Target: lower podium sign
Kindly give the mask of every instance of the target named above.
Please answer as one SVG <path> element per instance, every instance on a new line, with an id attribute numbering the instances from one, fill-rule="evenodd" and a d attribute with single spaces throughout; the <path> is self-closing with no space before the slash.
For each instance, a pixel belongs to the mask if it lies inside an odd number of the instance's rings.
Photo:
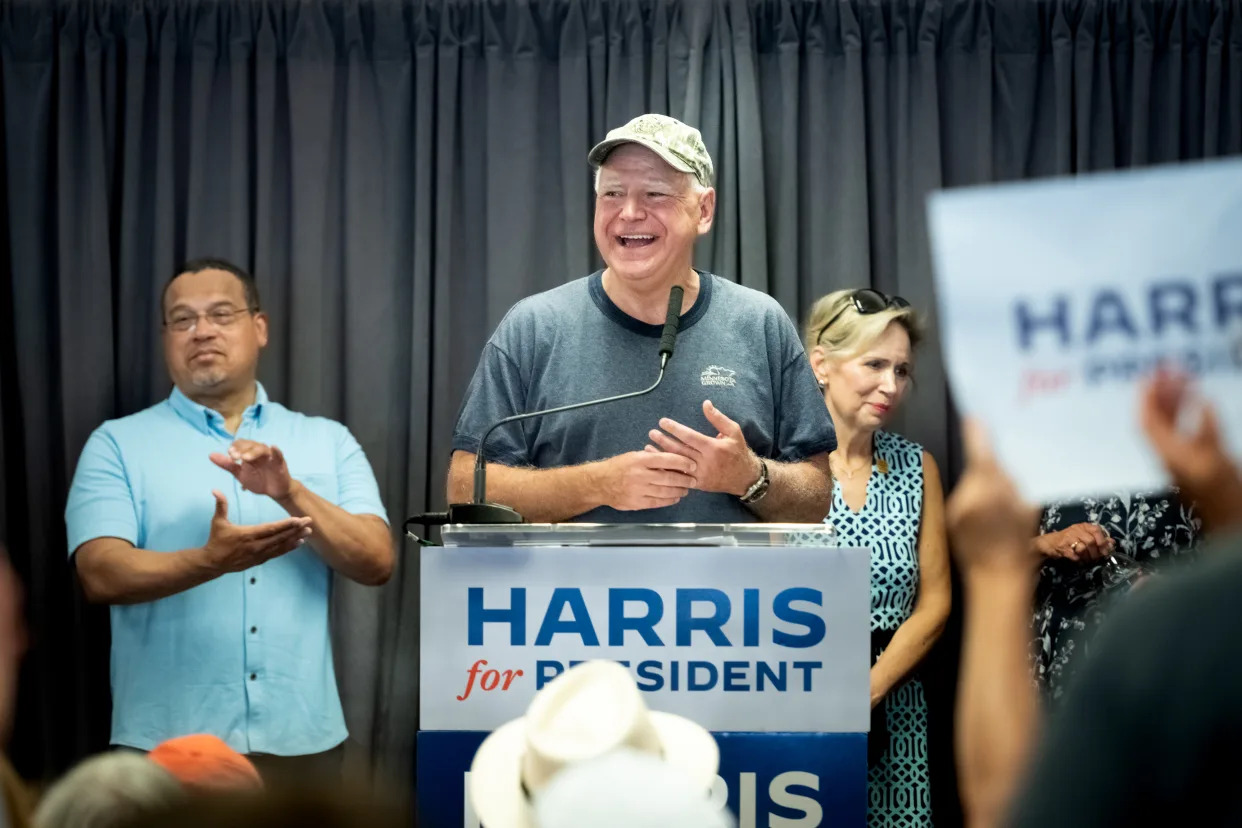
<path id="1" fill-rule="evenodd" d="M 715 732 L 722 759 L 712 798 L 735 814 L 739 828 L 815 828 L 819 826 L 865 826 L 867 781 L 866 734 Z M 467 797 L 469 769 L 475 751 L 488 733 L 473 731 L 421 731 L 417 738 L 418 761 L 417 784 L 420 825 L 481 828 Z"/>
<path id="2" fill-rule="evenodd" d="M 417 743 L 417 793 L 420 824 L 434 828 L 479 828 L 467 798 L 467 779 L 474 752 L 490 730 L 523 715 L 537 689 L 573 664 L 592 659 L 611 659 L 629 666 L 649 708 L 688 717 L 715 733 L 722 761 L 712 797 L 735 813 L 740 827 L 866 824 L 866 734 L 869 724 L 869 551 L 831 547 L 831 529 L 814 526 L 698 526 L 689 541 L 686 526 L 579 527 L 555 533 L 523 525 L 457 532 L 478 545 L 421 549 L 420 730 Z"/>

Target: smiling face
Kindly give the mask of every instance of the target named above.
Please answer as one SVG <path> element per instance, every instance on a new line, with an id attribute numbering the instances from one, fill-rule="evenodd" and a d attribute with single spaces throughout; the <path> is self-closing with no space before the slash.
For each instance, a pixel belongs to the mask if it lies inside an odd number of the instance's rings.
<path id="1" fill-rule="evenodd" d="M 673 281 L 690 268 L 696 239 L 710 230 L 714 214 L 715 190 L 695 187 L 690 175 L 676 170 L 645 146 L 631 143 L 619 146 L 607 157 L 599 172 L 594 225 L 595 241 L 603 259 L 614 276 L 635 287 L 654 286 Z"/>
<path id="2" fill-rule="evenodd" d="M 267 315 L 249 310 L 244 285 L 236 276 L 223 270 L 206 269 L 195 273 L 183 273 L 170 283 L 165 293 L 163 341 L 167 367 L 175 385 L 190 399 L 197 400 L 204 396 L 216 397 L 242 389 L 255 381 L 259 352 L 267 343 Z M 197 320 L 186 330 L 177 330 L 193 319 Z"/>
<path id="3" fill-rule="evenodd" d="M 911 380 L 911 344 L 909 334 L 903 325 L 895 321 L 889 323 L 878 337 L 859 353 L 844 359 L 834 359 L 825 354 L 822 348 L 816 348 L 812 360 L 816 376 L 825 386 L 825 398 L 834 422 L 863 431 L 873 431 L 884 427 L 906 394 Z"/>

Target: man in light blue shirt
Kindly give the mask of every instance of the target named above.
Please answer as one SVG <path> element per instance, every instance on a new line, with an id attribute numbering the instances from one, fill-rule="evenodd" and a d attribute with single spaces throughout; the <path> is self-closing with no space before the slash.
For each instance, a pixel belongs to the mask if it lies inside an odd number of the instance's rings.
<path id="1" fill-rule="evenodd" d="M 252 277 L 236 266 L 220 260 L 198 260 L 185 265 L 166 287 L 163 302 L 163 347 L 175 387 L 168 399 L 148 409 L 99 426 L 83 449 L 66 506 L 68 545 L 87 598 L 112 605 L 112 744 L 148 750 L 167 738 L 194 733 L 213 733 L 239 751 L 279 765 L 272 757 L 310 757 L 334 750 L 347 736 L 334 675 L 328 621 L 331 569 L 363 584 L 384 584 L 393 569 L 394 551 L 376 481 L 361 447 L 342 424 L 293 412 L 270 400 L 256 377 L 259 354 L 267 341 L 267 324 Z"/>

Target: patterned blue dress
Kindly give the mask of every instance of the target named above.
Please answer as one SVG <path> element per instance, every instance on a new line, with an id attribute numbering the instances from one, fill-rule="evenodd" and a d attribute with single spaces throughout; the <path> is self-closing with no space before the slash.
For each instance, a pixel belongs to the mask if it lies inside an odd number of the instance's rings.
<path id="1" fill-rule="evenodd" d="M 919 579 L 917 548 L 923 499 L 923 447 L 896 434 L 880 431 L 874 435 L 873 464 L 863 508 L 857 514 L 845 503 L 839 483 L 835 483 L 829 520 L 836 529 L 840 546 L 870 547 L 872 657 L 874 662 L 894 631 L 913 612 Z M 880 755 L 870 761 L 868 792 L 868 827 L 897 826 L 904 828 L 932 825 L 927 738 L 927 707 L 922 683 L 913 677 L 892 690 L 886 700 L 884 714 L 887 726 L 887 744 Z M 879 458 L 886 460 L 888 472 L 879 471 Z"/>

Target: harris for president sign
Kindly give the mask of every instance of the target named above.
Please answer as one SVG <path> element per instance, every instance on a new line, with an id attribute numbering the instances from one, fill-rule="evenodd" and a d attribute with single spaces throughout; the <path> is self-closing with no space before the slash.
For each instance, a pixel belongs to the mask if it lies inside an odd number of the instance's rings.
<path id="1" fill-rule="evenodd" d="M 928 208 L 941 335 L 949 377 L 958 409 L 984 420 L 1000 458 L 1027 498 L 1041 502 L 1123 491 L 1151 490 L 1168 484 L 1165 473 L 1143 438 L 1137 417 L 1137 394 L 1141 381 L 1163 363 L 1193 376 L 1199 393 L 1217 407 L 1232 452 L 1242 457 L 1242 161 L 1228 160 L 935 193 Z"/>

